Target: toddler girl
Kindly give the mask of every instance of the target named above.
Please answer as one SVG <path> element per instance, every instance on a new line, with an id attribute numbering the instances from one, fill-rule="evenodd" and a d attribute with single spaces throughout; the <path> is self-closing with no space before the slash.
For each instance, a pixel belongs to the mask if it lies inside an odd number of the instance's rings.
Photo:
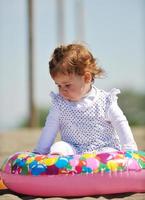
<path id="1" fill-rule="evenodd" d="M 77 154 L 94 151 L 100 152 L 122 150 L 137 150 L 137 147 L 127 120 L 117 103 L 117 95 L 120 91 L 117 89 L 113 89 L 109 92 L 96 88 L 93 84 L 95 78 L 98 78 L 103 75 L 103 69 L 97 65 L 96 60 L 88 49 L 84 45 L 78 44 L 71 44 L 67 45 L 63 45 L 55 49 L 49 64 L 50 75 L 58 87 L 59 91 L 59 94 L 51 93 L 52 101 L 52 107 L 47 117 L 45 125 L 37 145 L 34 151 L 41 154 L 47 154 L 47 153 L 68 155 Z M 60 133 L 62 141 L 52 145 L 58 132 Z"/>

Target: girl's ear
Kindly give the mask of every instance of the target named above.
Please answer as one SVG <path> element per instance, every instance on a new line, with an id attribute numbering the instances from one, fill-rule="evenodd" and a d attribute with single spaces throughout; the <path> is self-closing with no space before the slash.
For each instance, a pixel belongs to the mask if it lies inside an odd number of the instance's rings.
<path id="1" fill-rule="evenodd" d="M 84 79 L 86 84 L 87 83 L 91 83 L 92 81 L 92 74 L 89 72 L 85 72 Z"/>

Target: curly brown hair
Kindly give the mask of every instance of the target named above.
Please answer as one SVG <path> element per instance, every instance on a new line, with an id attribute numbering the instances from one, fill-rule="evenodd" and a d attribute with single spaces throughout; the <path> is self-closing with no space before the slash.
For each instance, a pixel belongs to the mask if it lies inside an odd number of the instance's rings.
<path id="1" fill-rule="evenodd" d="M 49 62 L 49 66 L 50 74 L 52 77 L 52 78 L 56 76 L 59 73 L 66 74 L 70 74 L 74 73 L 81 76 L 85 74 L 85 72 L 90 72 L 92 75 L 92 80 L 93 82 L 94 78 L 99 77 L 104 74 L 104 70 L 97 64 L 96 60 L 90 52 L 84 45 L 80 44 L 70 44 L 68 45 L 62 45 L 56 48 L 53 53 L 51 60 Z"/>

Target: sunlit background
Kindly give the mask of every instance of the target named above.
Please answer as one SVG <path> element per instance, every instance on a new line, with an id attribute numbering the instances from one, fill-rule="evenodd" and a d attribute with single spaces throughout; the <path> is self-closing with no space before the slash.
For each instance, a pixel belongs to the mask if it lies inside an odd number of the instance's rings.
<path id="1" fill-rule="evenodd" d="M 0 0 L 0 131 L 29 125 L 28 120 L 32 114 L 30 111 L 30 76 L 29 76 L 31 64 L 33 65 L 33 94 L 33 101 L 35 113 L 37 119 L 38 125 L 43 125 L 45 116 L 49 109 L 50 101 L 49 94 L 51 90 L 57 90 L 49 75 L 48 65 L 48 61 L 53 51 L 56 46 L 63 43 L 84 42 L 92 52 L 106 72 L 106 77 L 102 79 L 96 80 L 95 85 L 99 88 L 105 89 L 107 91 L 114 87 L 121 89 L 122 93 L 119 97 L 119 102 L 127 116 L 131 125 L 136 125 L 140 126 L 145 125 L 145 80 L 144 76 L 145 70 L 145 0 L 51 0 L 39 0 L 31 1 L 31 11 L 29 1 L 25 0 Z M 32 31 L 32 51 L 30 51 L 30 32 L 29 25 L 31 25 Z M 29 23 L 32 19 L 32 24 Z"/>

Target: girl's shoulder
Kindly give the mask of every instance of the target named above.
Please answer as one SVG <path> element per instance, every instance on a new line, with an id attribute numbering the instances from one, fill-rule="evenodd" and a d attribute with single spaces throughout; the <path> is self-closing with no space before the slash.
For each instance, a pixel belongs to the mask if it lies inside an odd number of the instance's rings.
<path id="1" fill-rule="evenodd" d="M 57 97 L 61 95 L 58 94 L 53 92 L 50 92 L 50 96 L 52 99 L 59 98 Z"/>
<path id="2" fill-rule="evenodd" d="M 51 92 L 50 95 L 52 102 L 53 103 L 58 102 L 63 100 L 63 97 L 61 96 L 57 93 Z"/>
<path id="3" fill-rule="evenodd" d="M 109 104 L 110 104 L 117 101 L 118 97 L 117 95 L 121 92 L 119 91 L 121 90 L 114 88 L 109 91 L 106 91 L 102 89 L 99 89 L 94 86 L 94 88 L 96 91 L 97 99 L 100 99 L 100 101 L 107 102 Z"/>
<path id="4" fill-rule="evenodd" d="M 59 108 L 60 107 L 69 106 L 67 105 L 72 104 L 67 100 L 65 99 L 58 93 L 51 92 L 50 95 L 52 104 L 54 105 L 52 106 L 55 106 Z"/>
<path id="5" fill-rule="evenodd" d="M 118 93 L 119 95 L 121 93 L 119 89 L 114 88 L 112 89 L 108 92 L 108 98 L 109 98 L 111 102 L 117 101 L 118 97 Z"/>
<path id="6" fill-rule="evenodd" d="M 103 90 L 104 89 L 99 89 L 94 86 L 93 85 L 94 90 L 95 90 L 97 95 L 100 96 L 102 96 L 110 98 L 113 100 L 113 99 L 117 99 L 118 97 L 117 96 L 120 92 L 120 90 L 115 88 L 113 88 L 109 91 Z"/>

